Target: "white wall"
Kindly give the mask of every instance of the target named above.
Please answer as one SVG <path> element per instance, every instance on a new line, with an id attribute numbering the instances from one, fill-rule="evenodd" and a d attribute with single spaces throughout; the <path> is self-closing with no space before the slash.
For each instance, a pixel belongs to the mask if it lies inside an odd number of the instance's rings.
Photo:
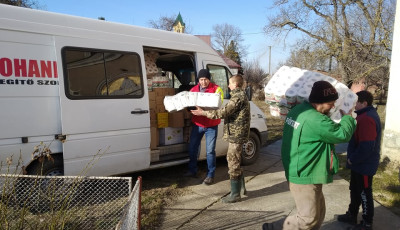
<path id="1" fill-rule="evenodd" d="M 400 87 L 400 70 L 399 66 L 400 60 L 400 5 L 397 1 L 393 41 L 392 54 L 390 72 L 389 86 L 387 102 L 386 108 L 386 112 L 385 129 L 383 134 L 382 157 L 387 156 L 392 160 L 396 160 L 400 162 L 400 121 L 399 117 L 400 113 L 400 105 L 399 107 L 400 99 L 399 91 Z"/>

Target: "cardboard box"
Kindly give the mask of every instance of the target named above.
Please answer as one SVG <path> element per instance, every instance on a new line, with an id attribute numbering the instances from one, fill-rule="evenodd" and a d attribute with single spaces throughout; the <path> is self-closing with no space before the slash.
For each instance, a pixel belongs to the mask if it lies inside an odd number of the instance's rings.
<path id="1" fill-rule="evenodd" d="M 157 113 L 157 127 L 160 128 L 164 128 L 168 127 L 168 113 Z"/>
<path id="2" fill-rule="evenodd" d="M 149 101 L 149 108 L 151 109 L 156 110 L 156 105 L 155 101 Z"/>
<path id="3" fill-rule="evenodd" d="M 152 127 L 150 128 L 151 136 L 150 149 L 157 149 L 157 147 L 159 144 L 159 132 L 157 128 L 158 127 Z"/>
<path id="4" fill-rule="evenodd" d="M 156 93 L 154 91 L 150 91 L 148 92 L 149 98 L 150 104 L 151 102 L 156 100 Z"/>
<path id="5" fill-rule="evenodd" d="M 175 88 L 165 88 L 165 92 L 164 90 L 165 94 L 166 95 L 175 95 Z"/>
<path id="6" fill-rule="evenodd" d="M 157 128 L 157 120 L 150 120 L 150 127 L 154 127 Z"/>
<path id="7" fill-rule="evenodd" d="M 192 122 L 191 119 L 184 119 L 184 127 L 191 127 L 192 126 Z"/>
<path id="8" fill-rule="evenodd" d="M 156 104 L 160 104 L 163 105 L 164 103 L 164 101 L 165 95 L 157 95 L 155 98 L 155 102 Z"/>
<path id="9" fill-rule="evenodd" d="M 155 109 L 156 113 L 167 113 L 166 109 L 165 109 L 164 105 L 157 104 L 156 108 Z"/>
<path id="10" fill-rule="evenodd" d="M 184 119 L 191 119 L 192 118 L 192 114 L 191 113 L 188 109 L 183 109 L 185 110 L 182 110 L 184 114 Z"/>
<path id="11" fill-rule="evenodd" d="M 153 88 L 153 92 L 154 92 L 156 96 L 165 96 L 165 91 L 166 93 L 165 88 Z"/>
<path id="12" fill-rule="evenodd" d="M 150 108 L 150 119 L 151 121 L 154 120 L 156 121 L 157 119 L 157 115 L 155 109 Z"/>
<path id="13" fill-rule="evenodd" d="M 167 127 L 165 128 L 159 129 L 160 136 L 159 143 L 160 141 L 160 145 L 169 145 L 181 143 L 183 142 L 183 128 L 177 128 Z"/>
<path id="14" fill-rule="evenodd" d="M 184 127 L 184 115 L 183 111 L 179 111 L 177 112 L 173 112 L 168 114 L 168 127 L 170 127 L 179 128 Z"/>

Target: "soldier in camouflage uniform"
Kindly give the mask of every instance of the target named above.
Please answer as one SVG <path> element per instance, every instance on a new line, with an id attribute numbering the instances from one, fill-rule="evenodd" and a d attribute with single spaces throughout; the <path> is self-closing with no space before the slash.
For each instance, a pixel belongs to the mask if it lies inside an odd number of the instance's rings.
<path id="1" fill-rule="evenodd" d="M 229 142 L 227 157 L 231 187 L 231 191 L 230 195 L 222 200 L 225 203 L 232 203 L 240 200 L 240 192 L 241 188 L 245 194 L 245 189 L 243 173 L 240 166 L 241 160 L 242 146 L 249 139 L 250 125 L 250 105 L 243 89 L 242 91 L 243 79 L 241 75 L 234 75 L 229 80 L 229 85 L 231 97 L 229 102 L 222 108 L 218 110 L 204 111 L 198 106 L 196 110 L 192 110 L 192 114 L 200 116 L 205 116 L 211 119 L 224 118 L 224 139 Z"/>

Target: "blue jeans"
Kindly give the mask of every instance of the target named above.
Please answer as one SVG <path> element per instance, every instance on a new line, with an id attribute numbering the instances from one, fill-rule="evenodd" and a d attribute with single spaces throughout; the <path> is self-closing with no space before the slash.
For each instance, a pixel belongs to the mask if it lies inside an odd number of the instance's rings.
<path id="1" fill-rule="evenodd" d="M 215 151 L 216 141 L 218 133 L 218 126 L 215 126 L 206 128 L 200 127 L 194 124 L 193 123 L 191 131 L 189 147 L 189 170 L 192 174 L 196 174 L 198 169 L 197 166 L 197 162 L 200 151 L 201 140 L 205 133 L 206 139 L 206 155 L 208 170 L 207 177 L 215 177 L 216 161 L 216 155 Z"/>

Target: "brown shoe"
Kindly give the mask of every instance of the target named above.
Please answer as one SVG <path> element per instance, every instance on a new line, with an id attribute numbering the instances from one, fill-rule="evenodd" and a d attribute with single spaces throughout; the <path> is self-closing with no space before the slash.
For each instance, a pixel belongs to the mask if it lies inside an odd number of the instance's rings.
<path id="1" fill-rule="evenodd" d="M 210 185 L 214 183 L 214 178 L 210 177 L 206 177 L 203 182 L 203 184 L 208 185 Z"/>

